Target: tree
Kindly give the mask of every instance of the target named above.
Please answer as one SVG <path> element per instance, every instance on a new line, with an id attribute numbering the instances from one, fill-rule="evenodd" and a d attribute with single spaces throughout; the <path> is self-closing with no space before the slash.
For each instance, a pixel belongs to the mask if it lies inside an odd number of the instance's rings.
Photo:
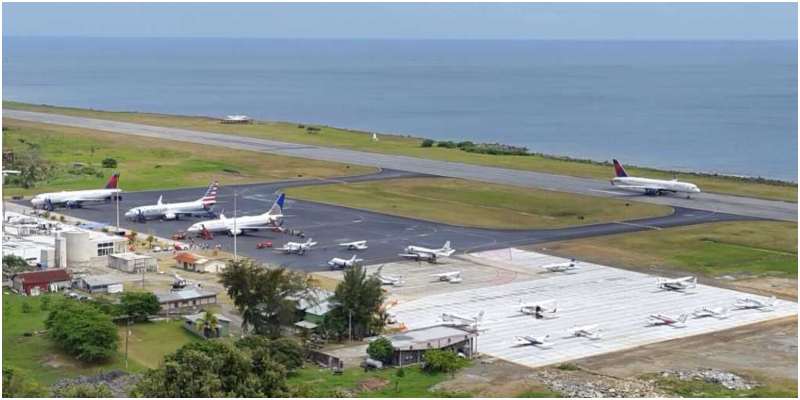
<path id="1" fill-rule="evenodd" d="M 435 141 L 431 139 L 426 139 L 422 141 L 421 146 L 421 147 L 426 148 L 432 147 L 435 143 Z"/>
<path id="2" fill-rule="evenodd" d="M 90 384 L 78 384 L 70 385 L 53 390 L 52 397 L 67 398 L 109 398 L 114 396 L 108 385 L 101 383 L 96 385 Z"/>
<path id="3" fill-rule="evenodd" d="M 285 368 L 271 360 L 268 356 L 250 357 L 244 352 L 230 345 L 216 340 L 189 343 L 166 357 L 161 367 L 146 372 L 134 389 L 133 394 L 137 396 L 152 397 L 280 397 L 286 393 L 286 375 Z"/>
<path id="4" fill-rule="evenodd" d="M 243 317 L 242 328 L 246 333 L 251 326 L 255 333 L 272 337 L 280 337 L 280 327 L 293 321 L 295 310 L 296 300 L 292 300 L 289 296 L 300 297 L 308 297 L 309 280 L 305 275 L 282 268 L 267 268 L 248 259 L 242 259 L 237 261 L 230 261 L 226 269 L 221 275 L 221 282 L 225 287 L 228 294 Z"/>
<path id="5" fill-rule="evenodd" d="M 385 323 L 384 319 L 380 315 L 380 309 L 384 300 L 384 293 L 381 288 L 380 282 L 374 277 L 367 277 L 365 269 L 361 266 L 355 266 L 344 271 L 343 281 L 337 285 L 334 295 L 331 299 L 333 306 L 329 313 L 325 316 L 324 324 L 327 330 L 333 333 L 340 338 L 347 337 L 351 332 L 354 339 L 360 339 L 372 333 L 381 331 Z"/>
<path id="6" fill-rule="evenodd" d="M 425 352 L 423 356 L 424 360 L 424 369 L 429 372 L 453 372 L 467 365 L 468 363 L 466 359 L 459 357 L 454 351 L 436 349 L 432 349 Z"/>
<path id="7" fill-rule="evenodd" d="M 147 292 L 125 292 L 120 299 L 120 313 L 131 316 L 134 320 L 139 321 L 146 320 L 148 316 L 158 313 L 161 307 L 157 297 L 153 293 Z"/>
<path id="8" fill-rule="evenodd" d="M 118 163 L 116 162 L 118 161 L 113 158 L 108 157 L 110 158 L 107 158 L 103 159 L 101 163 L 103 168 L 116 168 Z"/>
<path id="9" fill-rule="evenodd" d="M 289 338 L 280 338 L 272 340 L 266 337 L 258 335 L 250 335 L 241 339 L 236 342 L 236 347 L 245 351 L 251 354 L 256 354 L 260 352 L 267 355 L 271 359 L 285 367 L 288 372 L 292 372 L 301 367 L 302 367 L 305 353 L 300 343 L 293 339 Z"/>
<path id="10" fill-rule="evenodd" d="M 7 398 L 38 397 L 47 397 L 48 395 L 47 390 L 36 382 L 25 375 L 21 374 L 18 370 L 4 366 L 2 369 L 2 397 Z"/>
<path id="11" fill-rule="evenodd" d="M 385 337 L 380 337 L 369 344 L 367 348 L 367 353 L 372 359 L 380 361 L 387 364 L 391 362 L 394 351 L 391 341 Z"/>
<path id="12" fill-rule="evenodd" d="M 151 234 L 147 236 L 146 241 L 148 243 L 148 247 L 152 249 L 153 247 L 153 242 L 155 242 L 156 238 Z"/>
<path id="13" fill-rule="evenodd" d="M 2 263 L 3 271 L 11 274 L 25 271 L 31 268 L 28 264 L 26 260 L 21 257 L 14 255 L 8 254 L 10 255 L 4 255 L 2 259 Z"/>
<path id="14" fill-rule="evenodd" d="M 202 318 L 204 336 L 207 338 L 212 337 L 219 337 L 217 330 L 218 326 L 218 320 L 215 314 L 207 310 L 204 315 L 203 320 Z"/>
<path id="15" fill-rule="evenodd" d="M 135 245 L 138 234 L 136 231 L 132 230 L 127 234 L 128 241 L 131 246 Z"/>
<path id="16" fill-rule="evenodd" d="M 116 353 L 118 338 L 117 328 L 113 323 L 110 316 L 102 312 L 91 304 L 74 301 L 64 301 L 50 312 L 45 322 L 50 337 L 66 351 L 80 360 L 88 362 L 107 359 Z"/>

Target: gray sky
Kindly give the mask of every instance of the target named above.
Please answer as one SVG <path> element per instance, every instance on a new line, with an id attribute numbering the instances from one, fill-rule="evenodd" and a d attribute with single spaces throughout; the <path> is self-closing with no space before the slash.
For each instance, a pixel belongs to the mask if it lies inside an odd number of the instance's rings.
<path id="1" fill-rule="evenodd" d="M 515 39 L 797 39 L 797 7 L 795 3 L 772 4 L 683 4 L 348 4 L 195 4 L 185 3 L 141 4 L 89 4 L 3 3 L 3 36 L 182 37 L 269 37 L 292 38 Z"/>

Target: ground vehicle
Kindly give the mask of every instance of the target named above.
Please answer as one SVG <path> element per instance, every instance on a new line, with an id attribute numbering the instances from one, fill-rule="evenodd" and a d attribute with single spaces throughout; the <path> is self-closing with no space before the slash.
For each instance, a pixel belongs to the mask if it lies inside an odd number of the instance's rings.
<path id="1" fill-rule="evenodd" d="M 266 240 L 268 241 L 264 241 L 260 242 L 256 245 L 257 249 L 273 248 L 273 244 L 272 241 Z"/>
<path id="2" fill-rule="evenodd" d="M 179 231 L 172 235 L 172 240 L 182 240 L 186 239 L 187 235 L 186 232 L 182 231 Z"/>

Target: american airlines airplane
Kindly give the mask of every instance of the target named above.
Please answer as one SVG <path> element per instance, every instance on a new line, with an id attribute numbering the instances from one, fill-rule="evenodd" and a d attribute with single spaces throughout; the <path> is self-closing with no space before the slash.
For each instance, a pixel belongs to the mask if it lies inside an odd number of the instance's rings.
<path id="1" fill-rule="evenodd" d="M 155 205 L 149 205 L 132 208 L 125 213 L 125 217 L 129 219 L 143 222 L 148 219 L 178 220 L 182 216 L 207 215 L 211 213 L 211 207 L 215 204 L 219 185 L 217 182 L 212 182 L 202 197 L 194 201 L 175 203 L 162 203 L 163 195 L 159 197 Z"/>
<path id="2" fill-rule="evenodd" d="M 63 206 L 69 208 L 79 208 L 88 203 L 92 203 L 109 202 L 115 198 L 122 199 L 121 194 L 122 190 L 118 188 L 119 173 L 114 173 L 110 178 L 105 187 L 101 189 L 70 191 L 43 193 L 36 196 L 30 201 L 34 208 L 42 208 L 53 211 L 57 206 Z"/>
<path id="3" fill-rule="evenodd" d="M 687 198 L 693 193 L 701 193 L 700 189 L 694 184 L 687 182 L 681 182 L 676 179 L 669 180 L 665 180 L 635 177 L 629 176 L 619 161 L 614 158 L 613 163 L 616 177 L 611 180 L 611 184 L 622 189 L 643 190 L 646 195 L 661 195 L 667 192 L 674 193 L 687 193 Z"/>
<path id="4" fill-rule="evenodd" d="M 285 194 L 281 194 L 266 213 L 252 216 L 245 216 L 233 218 L 227 218 L 221 213 L 218 219 L 199 222 L 194 224 L 186 230 L 190 233 L 201 233 L 204 229 L 210 232 L 226 232 L 230 235 L 236 236 L 249 231 L 253 231 L 265 229 L 271 229 L 277 226 L 277 222 L 283 217 L 283 208 L 285 200 Z"/>

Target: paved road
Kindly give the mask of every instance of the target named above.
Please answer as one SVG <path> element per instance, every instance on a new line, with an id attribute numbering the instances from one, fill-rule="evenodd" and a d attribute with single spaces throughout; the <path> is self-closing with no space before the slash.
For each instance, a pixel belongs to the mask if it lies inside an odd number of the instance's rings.
<path id="1" fill-rule="evenodd" d="M 369 264 L 400 260 L 399 254 L 405 246 L 413 244 L 438 248 L 449 239 L 458 252 L 493 249 L 552 241 L 640 231 L 709 222 L 749 219 L 741 216 L 680 208 L 676 208 L 674 213 L 667 216 L 630 221 L 552 229 L 524 230 L 500 230 L 469 228 L 393 216 L 367 211 L 288 198 L 285 210 L 284 228 L 297 230 L 320 243 L 305 256 L 287 255 L 268 250 L 257 250 L 256 243 L 269 239 L 278 247 L 289 241 L 302 241 L 299 237 L 268 231 L 238 236 L 237 243 L 240 254 L 272 264 L 285 265 L 297 270 L 314 271 L 325 270 L 327 261 L 334 257 L 348 258 L 355 253 L 339 248 L 338 243 L 368 239 L 369 250 L 357 253 Z M 221 187 L 216 210 L 224 209 L 226 215 L 231 215 L 234 189 L 238 194 L 239 215 L 254 215 L 267 211 L 281 189 L 291 186 L 328 183 L 330 180 L 305 180 Z M 133 207 L 154 203 L 161 193 L 165 202 L 191 201 L 201 196 L 205 188 L 162 191 L 125 192 L 120 208 L 121 212 Z M 150 221 L 143 223 L 128 221 L 122 217 L 121 222 L 122 227 L 161 237 L 170 237 L 173 233 L 183 230 L 201 219 L 191 218 L 175 221 Z M 111 225 L 115 224 L 115 208 L 113 204 L 101 204 L 79 209 L 57 209 L 59 213 Z M 347 182 L 398 178 L 421 175 L 383 169 L 380 173 L 339 179 Z M 224 234 L 218 234 L 208 244 L 212 246 L 219 244 L 228 251 L 233 251 L 233 239 Z M 14 201 L 19 204 L 29 205 L 28 201 Z M 205 243 L 196 238 L 195 243 Z"/>
<path id="2" fill-rule="evenodd" d="M 160 138 L 306 158 L 354 164 L 487 182 L 546 189 L 601 197 L 627 197 L 633 200 L 744 216 L 791 221 L 797 221 L 797 204 L 793 203 L 707 193 L 696 194 L 690 199 L 673 196 L 654 197 L 637 195 L 614 189 L 606 181 L 500 168 L 350 150 L 289 143 L 262 139 L 190 130 L 61 115 L 13 110 L 3 110 L 5 117 L 29 121 L 100 130 L 116 133 Z"/>

